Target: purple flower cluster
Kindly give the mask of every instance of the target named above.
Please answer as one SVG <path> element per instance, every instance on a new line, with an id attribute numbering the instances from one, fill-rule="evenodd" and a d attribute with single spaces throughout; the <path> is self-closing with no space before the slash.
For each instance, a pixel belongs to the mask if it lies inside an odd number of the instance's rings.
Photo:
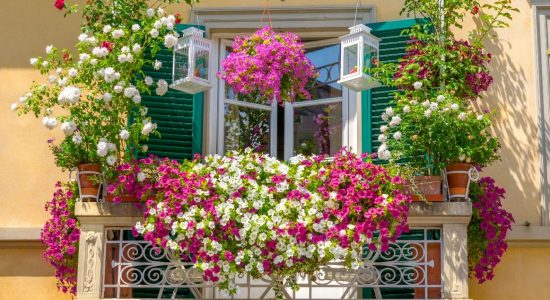
<path id="1" fill-rule="evenodd" d="M 57 181 L 56 186 L 56 190 L 51 201 L 46 203 L 45 208 L 50 213 L 50 217 L 45 224 L 41 233 L 41 241 L 47 247 L 42 256 L 55 268 L 55 275 L 58 281 L 58 287 L 62 292 L 76 294 L 77 266 L 77 253 L 80 231 L 78 222 L 74 216 L 74 194 L 69 187 L 63 187 L 61 183 Z"/>
<path id="2" fill-rule="evenodd" d="M 310 99 L 311 95 L 306 87 L 309 81 L 317 76 L 314 66 L 305 55 L 304 47 L 298 35 L 290 33 L 275 33 L 270 27 L 266 26 L 250 36 L 246 37 L 237 37 L 232 45 L 233 51 L 222 63 L 223 73 L 218 74 L 235 92 L 241 95 L 251 95 L 271 102 L 274 97 L 279 103 L 292 102 L 298 99 Z"/>
<path id="3" fill-rule="evenodd" d="M 478 183 L 472 184 L 473 217 L 468 229 L 469 239 L 469 259 L 470 275 L 475 277 L 479 283 L 493 279 L 495 266 L 499 263 L 508 246 L 506 240 L 507 231 L 511 230 L 511 225 L 514 221 L 513 216 L 502 207 L 501 201 L 505 196 L 505 190 L 495 185 L 494 179 L 490 177 L 484 177 Z"/>

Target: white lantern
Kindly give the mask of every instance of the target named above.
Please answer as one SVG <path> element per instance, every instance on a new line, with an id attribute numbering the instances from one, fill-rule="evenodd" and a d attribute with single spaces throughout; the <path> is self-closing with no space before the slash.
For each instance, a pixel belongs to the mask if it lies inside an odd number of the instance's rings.
<path id="1" fill-rule="evenodd" d="M 341 42 L 341 73 L 339 83 L 355 91 L 361 91 L 379 87 L 381 84 L 366 72 L 368 68 L 372 67 L 378 64 L 379 58 L 379 45 L 380 39 L 372 35 L 370 28 L 362 24 L 349 28 L 351 33 L 340 38 Z"/>
<path id="2" fill-rule="evenodd" d="M 182 35 L 174 49 L 173 56 L 173 62 L 172 81 L 171 88 L 191 94 L 195 94 L 209 89 L 212 87 L 210 83 L 210 72 L 209 67 L 212 44 L 210 40 L 203 38 L 204 31 L 192 27 L 187 29 L 183 30 Z"/>

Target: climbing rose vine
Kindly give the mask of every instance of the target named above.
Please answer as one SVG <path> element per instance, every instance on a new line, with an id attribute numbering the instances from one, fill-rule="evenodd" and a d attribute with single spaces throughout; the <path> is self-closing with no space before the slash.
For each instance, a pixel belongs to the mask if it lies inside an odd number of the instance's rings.
<path id="1" fill-rule="evenodd" d="M 348 151 L 342 149 L 331 162 L 326 162 L 322 156 L 292 158 L 289 162 L 281 162 L 267 155 L 256 154 L 249 149 L 242 154 L 234 153 L 226 157 L 210 156 L 183 164 L 166 159 L 161 161 L 154 172 L 149 172 L 155 164 L 149 159 L 139 161 L 138 167 L 122 166 L 126 171 L 122 178 L 133 191 L 140 194 L 143 189 L 135 188 L 135 181 L 151 186 L 157 192 L 146 200 L 145 223 L 136 223 L 135 231 L 156 246 L 174 251 L 184 257 L 188 257 L 203 274 L 205 280 L 218 282 L 221 289 L 230 294 L 236 294 L 237 288 L 232 281 L 239 274 L 247 273 L 256 279 L 266 275 L 273 278 L 276 291 L 283 281 L 296 288 L 295 276 L 299 273 L 313 275 L 322 265 L 334 260 L 342 260 L 349 269 L 360 267 L 363 244 L 372 250 L 387 250 L 390 243 L 406 230 L 409 198 L 398 190 L 402 178 L 391 176 L 383 167 L 375 165 Z"/>
<path id="2" fill-rule="evenodd" d="M 52 200 L 46 203 L 45 208 L 50 214 L 50 218 L 45 224 L 41 233 L 41 241 L 46 247 L 43 257 L 55 268 L 55 275 L 58 281 L 58 287 L 62 292 L 76 294 L 77 264 L 77 250 L 80 233 L 77 220 L 74 215 L 74 204 L 75 200 L 74 185 L 63 185 L 57 181 L 55 190 Z"/>
<path id="3" fill-rule="evenodd" d="M 501 199 L 503 201 L 505 194 L 505 190 L 495 185 L 494 179 L 490 177 L 484 177 L 477 183 L 472 183 L 471 197 L 473 204 L 473 213 L 472 220 L 468 228 L 468 248 L 470 276 L 474 276 L 481 283 L 494 277 L 494 268 L 500 261 L 508 246 L 506 240 L 507 231 L 511 230 L 511 225 L 514 221 L 513 216 L 502 207 Z"/>
<path id="4" fill-rule="evenodd" d="M 310 99 L 311 96 L 307 89 L 308 82 L 317 76 L 313 65 L 306 56 L 304 48 L 299 36 L 288 32 L 282 33 L 276 33 L 267 25 L 250 36 L 236 38 L 232 46 L 232 51 L 223 62 L 223 72 L 218 74 L 236 93 L 246 97 L 257 98 L 269 102 L 275 98 L 279 103 L 286 102 L 292 102 L 298 99 Z"/>

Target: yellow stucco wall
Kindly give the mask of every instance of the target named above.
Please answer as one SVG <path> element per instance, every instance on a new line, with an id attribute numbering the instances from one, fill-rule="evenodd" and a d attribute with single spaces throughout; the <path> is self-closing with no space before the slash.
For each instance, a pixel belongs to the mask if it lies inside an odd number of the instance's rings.
<path id="1" fill-rule="evenodd" d="M 61 13 L 53 8 L 53 0 L 20 0 L 16 1 L 1 1 L 0 18 L 0 114 L 4 126 L 0 126 L 0 161 L 3 166 L 0 171 L 0 227 L 37 227 L 42 225 L 46 217 L 43 207 L 53 191 L 53 185 L 56 180 L 63 180 L 67 177 L 55 168 L 46 141 L 50 137 L 60 137 L 60 131 L 49 131 L 41 125 L 41 121 L 30 116 L 19 118 L 9 110 L 9 105 L 26 92 L 32 80 L 41 80 L 40 76 L 30 68 L 28 61 L 30 57 L 43 54 L 46 45 L 51 44 L 61 47 L 71 47 L 77 40 L 79 19 L 74 15 L 65 20 Z M 494 54 L 493 67 L 495 82 L 490 92 L 482 104 L 497 110 L 496 129 L 502 140 L 502 161 L 487 169 L 487 173 L 495 177 L 500 185 L 506 187 L 508 192 L 505 207 L 512 211 L 519 225 L 527 221 L 535 225 L 540 224 L 540 193 L 539 158 L 537 144 L 537 109 L 532 12 L 528 0 L 514 0 L 514 5 L 521 9 L 521 13 L 515 15 L 509 29 L 499 30 L 500 43 L 487 43 L 487 47 Z M 497 270 L 496 280 L 480 287 L 472 282 L 472 297 L 476 299 L 541 299 L 540 295 L 550 295 L 549 268 L 541 263 L 550 260 L 550 249 L 513 247 Z M 0 299 L 61 299 L 55 288 L 52 270 L 43 263 L 38 249 L 16 250 L 0 249 Z M 362 5 L 375 5 L 378 21 L 400 18 L 398 14 L 403 0 L 363 0 Z M 355 5 L 357 0 L 287 0 L 283 2 L 272 0 L 271 6 L 327 6 L 341 4 Z M 204 0 L 197 7 L 201 8 L 227 6 L 238 7 L 263 7 L 265 0 Z M 188 15 L 189 11 L 185 5 L 173 6 L 170 11 Z M 21 270 L 16 264 L 23 264 L 34 271 Z M 30 294 L 28 286 L 38 287 Z"/>

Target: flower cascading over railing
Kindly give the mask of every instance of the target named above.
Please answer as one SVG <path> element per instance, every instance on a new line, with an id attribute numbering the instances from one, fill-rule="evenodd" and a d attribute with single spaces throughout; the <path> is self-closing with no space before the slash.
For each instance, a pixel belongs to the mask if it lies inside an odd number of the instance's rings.
<path id="1" fill-rule="evenodd" d="M 204 272 L 204 280 L 218 282 L 221 290 L 231 294 L 237 292 L 233 280 L 240 274 L 248 273 L 256 279 L 268 275 L 273 279 L 274 289 L 282 296 L 280 288 L 284 283 L 297 288 L 296 278 L 298 274 L 314 275 L 322 265 L 334 260 L 342 260 L 347 268 L 358 269 L 361 263 L 363 246 L 367 245 L 372 250 L 387 250 L 389 243 L 408 230 L 407 219 L 410 196 L 403 195 L 399 189 L 402 179 L 390 175 L 386 169 L 363 160 L 366 156 L 358 156 L 345 149 L 341 150 L 330 163 L 321 156 L 295 157 L 288 162 L 282 162 L 267 155 L 261 155 L 248 150 L 241 154 L 233 153 L 225 157 L 210 156 L 182 164 L 167 159 L 160 161 L 149 158 L 141 160 L 137 166 L 122 165 L 118 183 L 111 185 L 110 190 L 131 190 L 146 201 L 145 222 L 136 224 L 135 235 L 141 235 L 156 246 L 174 251 L 182 257 L 189 257 L 198 269 Z M 144 192 L 153 190 L 154 194 Z"/>

